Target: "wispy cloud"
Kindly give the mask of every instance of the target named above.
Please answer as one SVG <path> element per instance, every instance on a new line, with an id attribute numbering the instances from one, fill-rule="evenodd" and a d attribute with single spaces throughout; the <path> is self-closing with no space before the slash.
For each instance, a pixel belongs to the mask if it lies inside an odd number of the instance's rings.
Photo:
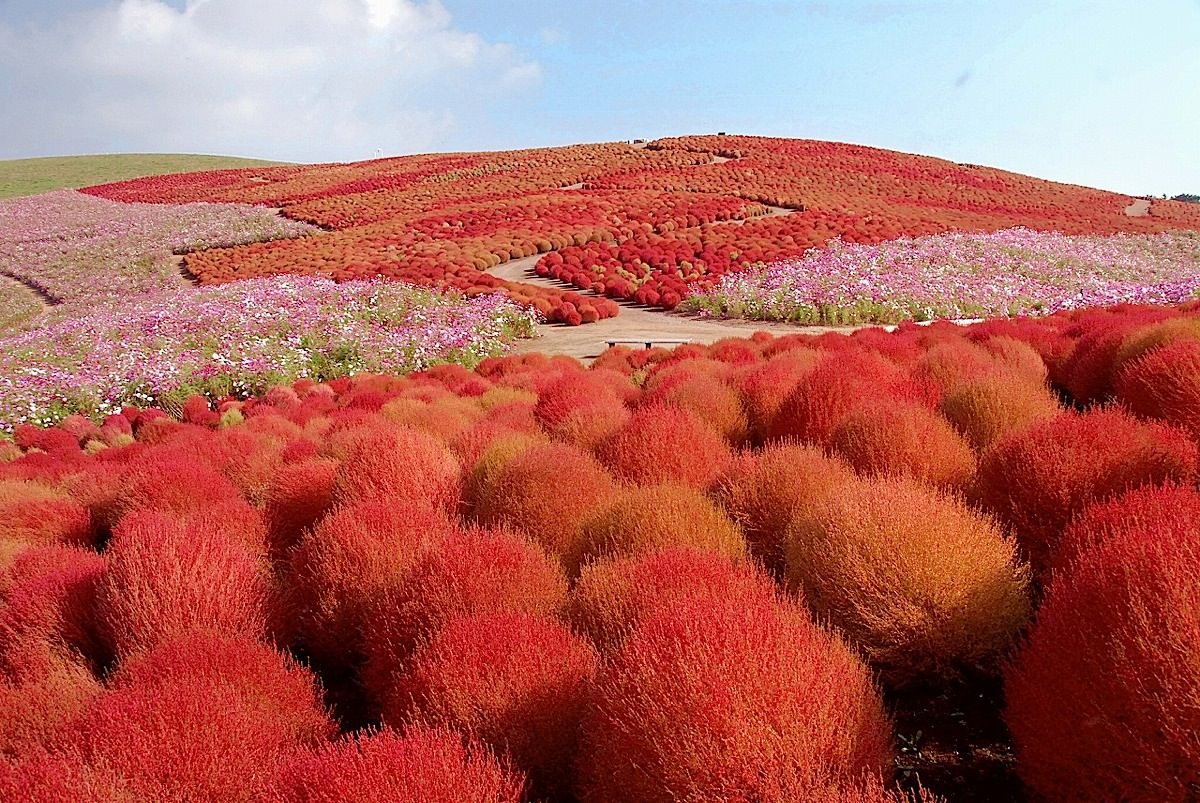
<path id="1" fill-rule="evenodd" d="M 113 0 L 35 26 L 0 23 L 0 101 L 9 113 L 0 143 L 0 157 L 95 151 L 136 150 L 241 153 L 299 160 L 342 160 L 433 148 L 485 118 L 487 107 L 541 82 L 541 66 L 510 47 L 460 29 L 440 1 L 396 0 L 189 0 L 172 4 L 161 0 Z"/>

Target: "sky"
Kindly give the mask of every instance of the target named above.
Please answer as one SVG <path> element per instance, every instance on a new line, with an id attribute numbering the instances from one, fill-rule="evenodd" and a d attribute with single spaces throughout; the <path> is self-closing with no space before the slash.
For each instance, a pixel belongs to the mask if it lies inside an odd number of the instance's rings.
<path id="1" fill-rule="evenodd" d="M 84 153 L 145 152 L 215 153 L 294 161 L 345 161 L 421 152 L 503 149 L 717 132 L 838 140 L 926 154 L 1133 194 L 1200 193 L 1200 0 L 894 0 L 657 0 L 431 0 L 0 0 L 0 159 Z"/>

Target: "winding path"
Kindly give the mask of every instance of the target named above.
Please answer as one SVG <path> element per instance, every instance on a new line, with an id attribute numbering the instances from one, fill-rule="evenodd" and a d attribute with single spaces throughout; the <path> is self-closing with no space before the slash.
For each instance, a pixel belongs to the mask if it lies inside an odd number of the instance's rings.
<path id="1" fill-rule="evenodd" d="M 680 313 L 660 311 L 630 302 L 618 302 L 621 307 L 619 316 L 573 327 L 562 324 L 540 324 L 535 339 L 521 341 L 516 348 L 517 353 L 534 352 L 568 355 L 584 361 L 593 360 L 607 348 L 608 341 L 683 340 L 697 343 L 708 344 L 727 337 L 747 337 L 756 331 L 767 331 L 777 334 L 801 332 L 815 334 L 831 331 L 849 332 L 861 327 L 837 327 L 801 326 L 776 322 L 707 319 Z M 541 254 L 506 262 L 488 272 L 499 278 L 557 290 L 570 289 L 587 296 L 595 294 L 556 280 L 537 276 L 533 270 Z"/>

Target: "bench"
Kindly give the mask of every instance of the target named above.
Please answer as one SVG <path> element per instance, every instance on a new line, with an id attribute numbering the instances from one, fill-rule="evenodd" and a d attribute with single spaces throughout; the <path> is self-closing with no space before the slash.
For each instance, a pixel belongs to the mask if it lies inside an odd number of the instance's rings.
<path id="1" fill-rule="evenodd" d="M 609 347 L 613 347 L 617 345 L 644 344 L 645 349 L 650 350 L 655 344 L 664 345 L 682 345 L 692 342 L 687 339 L 619 339 L 607 340 L 606 342 Z"/>

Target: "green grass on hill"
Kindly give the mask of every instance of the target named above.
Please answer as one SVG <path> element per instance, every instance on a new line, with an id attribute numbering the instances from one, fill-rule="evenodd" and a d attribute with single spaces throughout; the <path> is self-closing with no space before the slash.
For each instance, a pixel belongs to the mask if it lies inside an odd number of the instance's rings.
<path id="1" fill-rule="evenodd" d="M 108 155 L 53 157 L 0 161 L 0 198 L 4 198 L 35 194 L 61 188 L 76 188 L 145 176 L 218 169 L 276 165 L 282 163 L 232 157 L 178 154 L 114 154 Z"/>

